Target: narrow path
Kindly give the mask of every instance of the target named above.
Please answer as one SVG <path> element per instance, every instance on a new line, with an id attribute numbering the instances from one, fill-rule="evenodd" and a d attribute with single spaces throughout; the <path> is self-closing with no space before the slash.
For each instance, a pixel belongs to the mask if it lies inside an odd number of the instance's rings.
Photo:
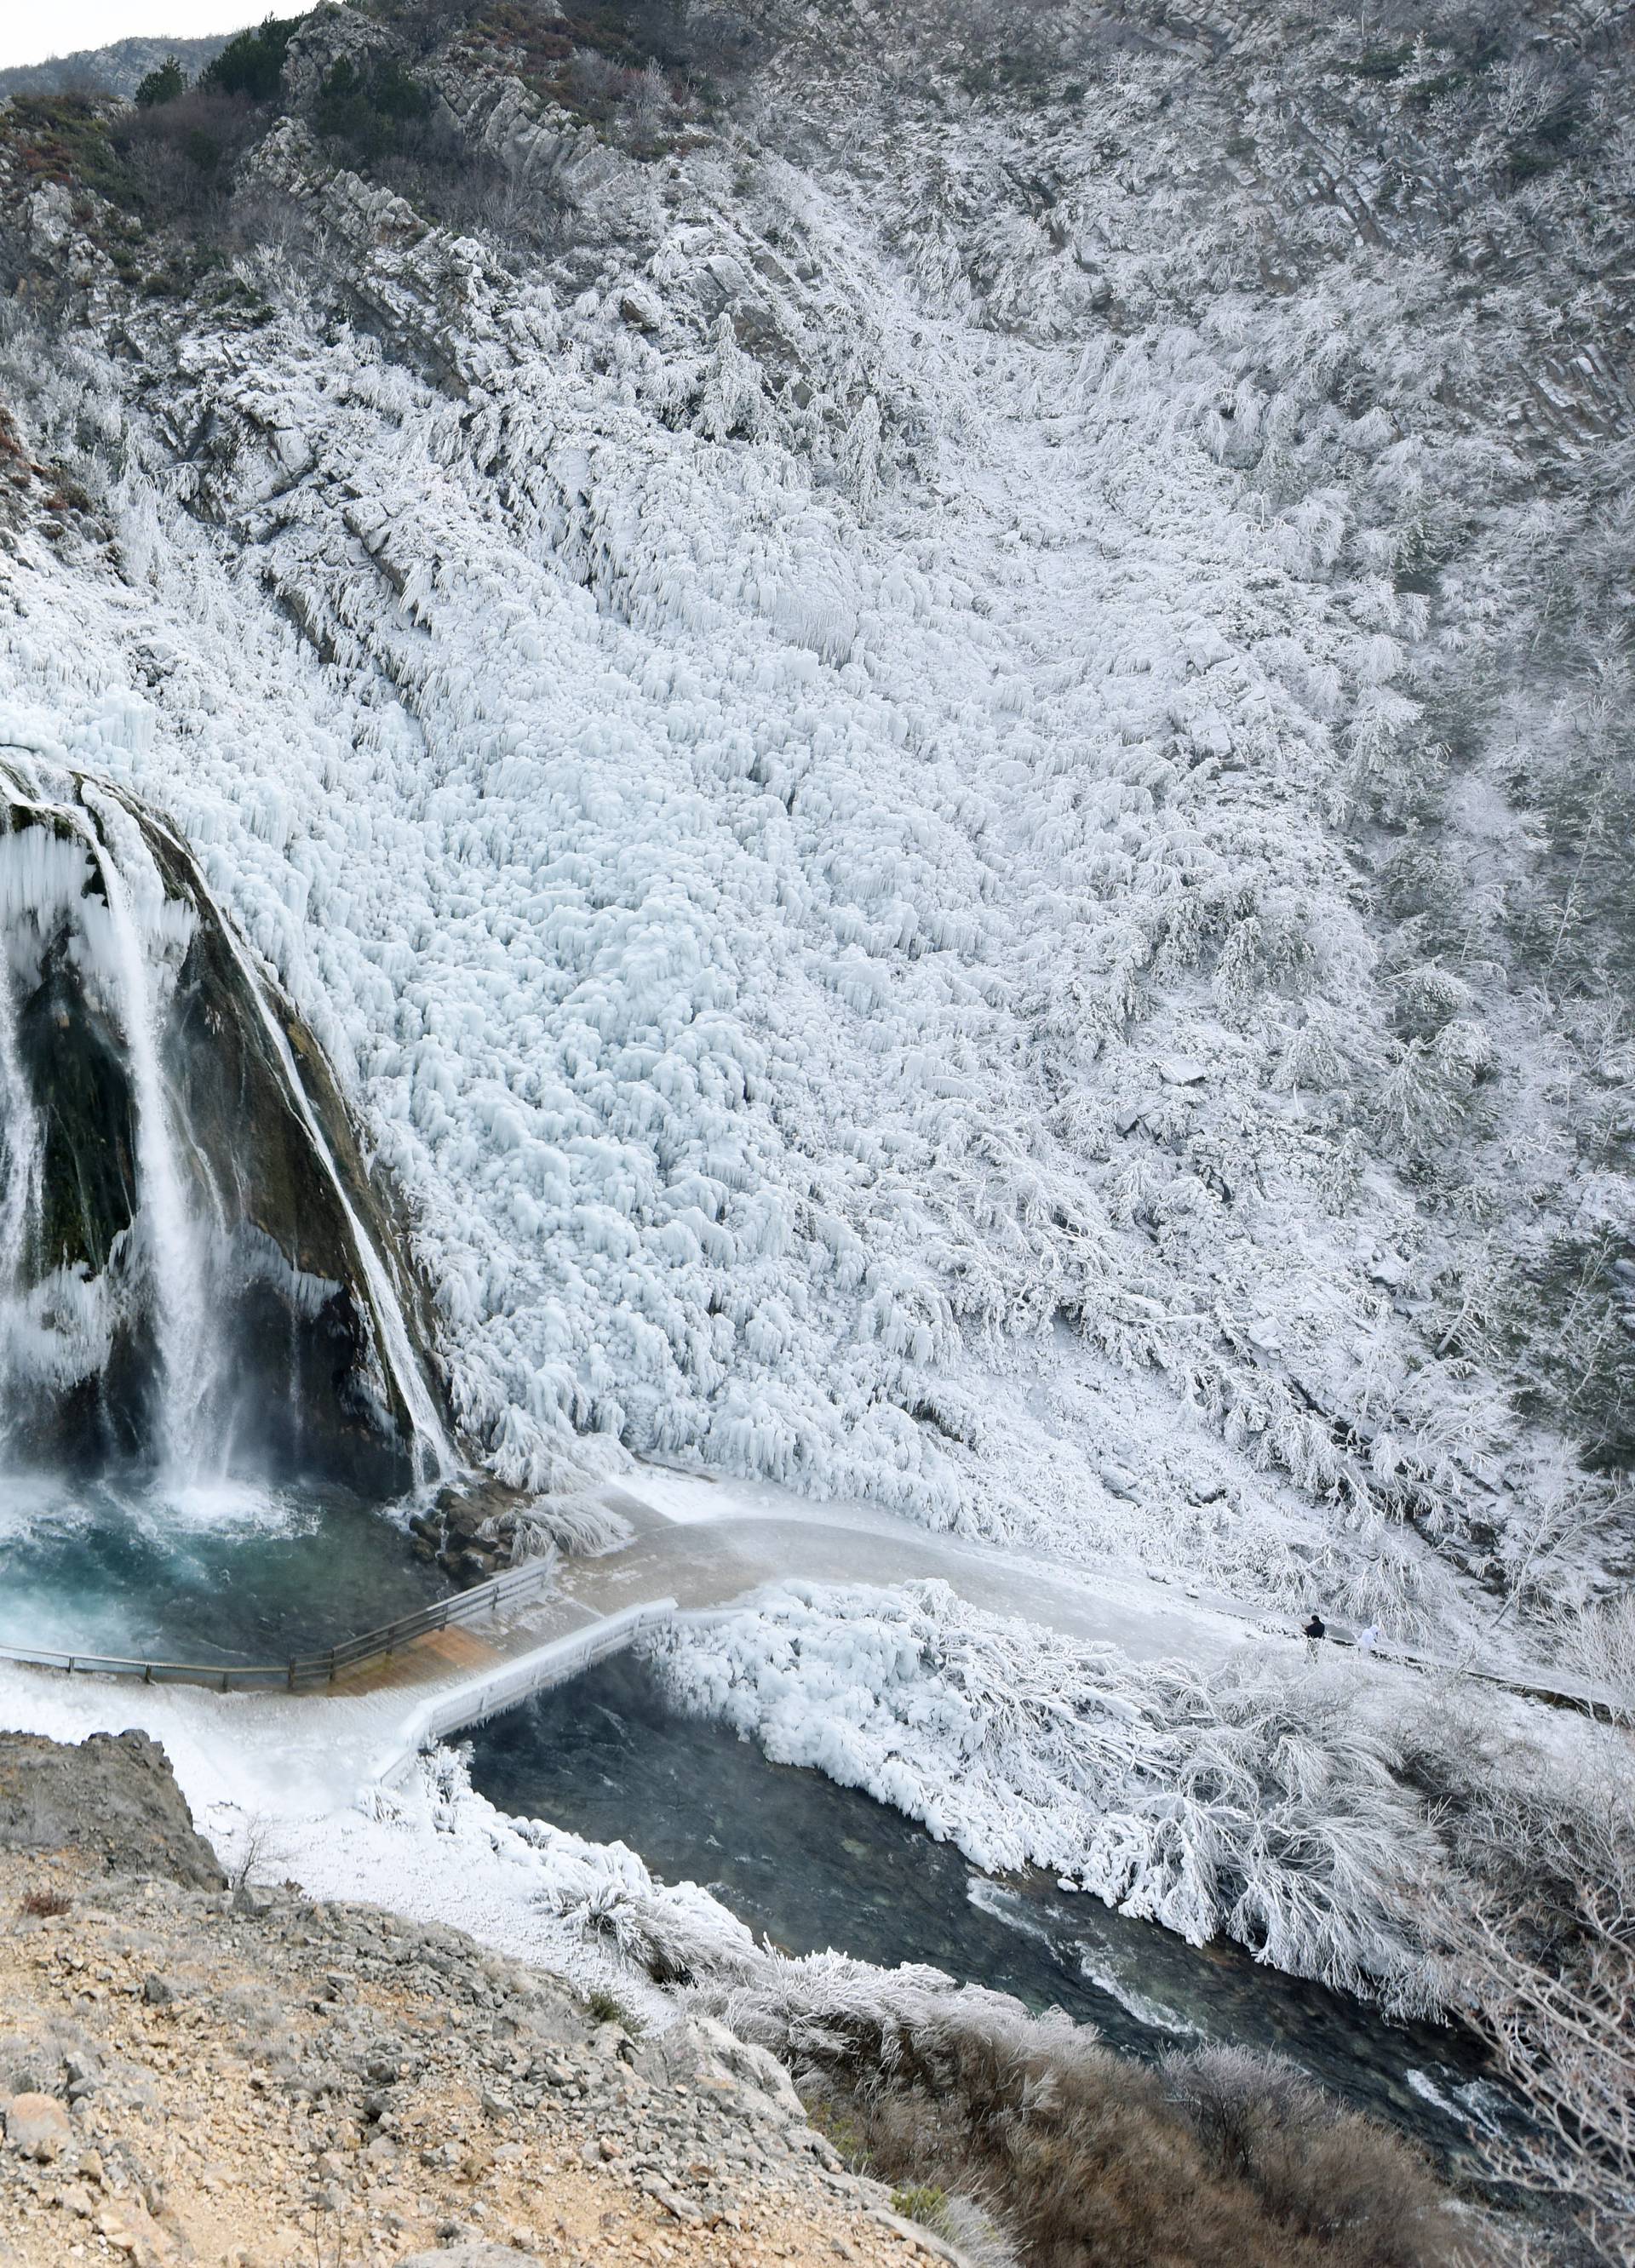
<path id="1" fill-rule="evenodd" d="M 1085 1645 L 1113 1645 L 1133 1660 L 1178 1659 L 1209 1668 L 1250 1642 L 1300 1643 L 1263 1613 L 1190 1585 L 1168 1583 L 1138 1568 L 1087 1570 L 1020 1558 L 1015 1553 L 929 1530 L 862 1503 L 815 1504 L 767 1484 L 646 1469 L 594 1492 L 591 1502 L 619 1514 L 631 1533 L 627 1544 L 600 1557 L 567 1560 L 554 1594 L 507 1634 L 490 1661 L 471 1655 L 463 1678 L 441 1661 L 404 1666 L 394 1683 L 416 1686 L 440 1734 L 494 1712 L 484 1696 L 498 1690 L 504 1705 L 565 1679 L 667 1611 L 722 1610 L 771 1584 L 806 1581 L 893 1587 L 920 1580 L 942 1580 L 969 1604 L 998 1615 L 1020 1616 Z M 1594 1713 L 1598 1697 L 1570 1683 L 1537 1683 L 1398 1647 L 1375 1658 L 1381 1673 L 1471 1675 L 1526 1699 Z M 471 1714 L 455 1715 L 464 1692 Z M 1332 1642 L 1347 1646 L 1348 1634 L 1335 1630 Z"/>
<path id="2" fill-rule="evenodd" d="M 973 1607 L 1025 1618 L 1083 1644 L 1110 1644 L 1135 1660 L 1176 1659 L 1212 1666 L 1242 1646 L 1270 1636 L 1262 1616 L 1224 1599 L 1131 1569 L 1088 1571 L 1047 1564 L 925 1529 L 859 1503 L 816 1505 L 765 1484 L 712 1480 L 648 1468 L 594 1494 L 628 1525 L 629 1542 L 600 1557 L 568 1560 L 551 1594 L 480 1624 L 430 1632 L 310 1693 L 231 1692 L 65 1675 L 0 1662 L 0 1722 L 68 1739 L 136 1726 L 165 1742 L 192 1800 L 313 1817 L 349 1808 L 363 1792 L 399 1778 L 417 1749 L 566 1679 L 674 1612 L 724 1609 L 771 1584 L 805 1581 L 891 1586 L 927 1578 L 944 1581 Z M 1380 1662 L 1381 1675 L 1417 1674 L 1445 1665 Z"/>
<path id="3" fill-rule="evenodd" d="M 969 1603 L 997 1614 L 1021 1616 L 1082 1642 L 1116 1644 L 1137 1660 L 1175 1656 L 1215 1661 L 1260 1631 L 1258 1621 L 1227 1601 L 1162 1584 L 1136 1571 L 1078 1570 L 939 1533 L 859 1503 L 815 1504 L 763 1484 L 681 1476 L 654 1469 L 598 1492 L 598 1501 L 626 1519 L 634 1539 L 619 1552 L 567 1564 L 561 1594 L 605 1614 L 664 1593 L 689 1609 L 722 1606 L 770 1582 L 803 1580 L 886 1586 L 927 1579 L 944 1580 Z"/>

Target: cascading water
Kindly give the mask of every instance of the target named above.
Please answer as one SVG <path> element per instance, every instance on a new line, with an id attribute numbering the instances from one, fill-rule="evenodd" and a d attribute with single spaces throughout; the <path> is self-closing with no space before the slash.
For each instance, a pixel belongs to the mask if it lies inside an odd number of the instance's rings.
<path id="1" fill-rule="evenodd" d="M 440 1579 L 413 1561 L 379 1513 L 409 1488 L 460 1469 L 425 1376 L 385 1251 L 390 1235 L 320 1050 L 260 975 L 178 837 L 122 791 L 11 756 L 0 780 L 0 1645 L 193 1659 L 264 1659 L 310 1649 L 421 1602 Z"/>
<path id="2" fill-rule="evenodd" d="M 93 968 L 111 979 L 114 1011 L 125 1037 L 135 1111 L 142 1256 L 151 1288 L 150 1309 L 158 1365 L 158 1447 L 162 1476 L 173 1486 L 201 1478 L 201 1446 L 219 1339 L 210 1331 L 206 1295 L 207 1255 L 196 1192 L 187 1188 L 160 1059 L 164 996 L 175 975 L 166 955 L 151 949 L 154 939 L 167 946 L 180 930 L 184 949 L 192 928 L 190 910 L 167 897 L 135 822 L 107 797 L 89 791 L 86 802 L 114 838 L 128 865 L 151 881 L 146 943 L 139 935 L 124 871 L 87 821 L 85 835 L 104 891 L 101 920 L 92 900 L 85 909 L 81 931 Z"/>
<path id="3" fill-rule="evenodd" d="M 354 1208 L 333 1152 L 304 1088 L 292 1052 L 239 942 L 224 922 L 221 933 L 245 978 L 247 989 L 257 1006 L 269 1042 L 284 1070 L 314 1152 L 329 1177 L 351 1234 L 370 1299 L 385 1341 L 384 1355 L 412 1423 L 416 1481 L 446 1480 L 459 1469 L 459 1462 L 413 1354 L 401 1309 L 386 1269 Z"/>
<path id="4" fill-rule="evenodd" d="M 0 958 L 0 1168 L 4 1177 L 0 1191 L 0 1405 L 6 1400 L 19 1287 L 30 1259 L 30 1231 L 38 1211 L 41 1154 L 38 1119 L 19 1055 L 15 1001 L 10 970 Z"/>
<path id="5" fill-rule="evenodd" d="M 178 839 L 122 793 L 85 779 L 41 778 L 18 762 L 0 780 L 0 1429 L 14 1464 L 144 1473 L 161 1495 L 244 1476 L 340 1479 L 378 1498 L 458 1469 L 388 1271 L 365 1219 L 369 1196 L 349 1192 L 339 1154 L 348 1145 L 331 1082 L 316 1107 L 299 1065 L 322 1068 L 309 1036 L 291 1048 L 291 1011 L 276 1005 Z"/>

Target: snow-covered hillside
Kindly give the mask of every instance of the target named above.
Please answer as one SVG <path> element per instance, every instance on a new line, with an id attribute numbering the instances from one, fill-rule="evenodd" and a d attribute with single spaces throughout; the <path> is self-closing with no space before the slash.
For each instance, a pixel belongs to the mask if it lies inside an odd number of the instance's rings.
<path id="1" fill-rule="evenodd" d="M 1076 1556 L 1128 1552 L 1270 1599 L 1436 1619 L 1469 1574 L 1563 1599 L 1628 1550 L 1613 1478 L 1628 1443 L 1627 700 L 1628 404 L 1619 371 L 1629 183 L 1622 15 L 1566 4 L 1477 32 L 1450 6 L 1417 39 L 1300 11 L 1051 11 L 1040 53 L 992 41 L 978 11 L 769 5 L 686 55 L 556 57 L 526 9 L 495 9 L 429 48 L 361 11 L 307 18 L 212 208 L 176 239 L 96 154 L 107 120 L 0 116 L 10 265 L 3 388 L 16 425 L 0 635 L 0 740 L 129 782 L 168 813 L 336 1061 L 414 1224 L 456 1416 L 475 1450 L 513 1484 L 558 1489 L 635 1451 L 757 1472 Z M 363 82 L 387 47 L 437 102 L 437 158 L 371 158 L 335 124 L 335 58 Z M 453 145 L 482 195 L 448 192 Z"/>

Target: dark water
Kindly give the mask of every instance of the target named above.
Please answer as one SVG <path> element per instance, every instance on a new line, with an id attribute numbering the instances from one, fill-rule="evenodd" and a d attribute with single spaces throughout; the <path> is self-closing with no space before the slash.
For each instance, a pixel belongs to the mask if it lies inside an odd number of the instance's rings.
<path id="1" fill-rule="evenodd" d="M 902 1815 L 813 1771 L 774 1764 L 728 1730 L 674 1715 L 647 1668 L 627 1653 L 497 1719 L 473 1737 L 473 1784 L 504 1812 L 537 1816 L 598 1841 L 623 1840 L 664 1880 L 700 1881 L 754 1929 L 794 1954 L 832 1948 L 883 1966 L 917 1962 L 1015 1995 L 1036 2011 L 1057 2005 L 1119 2050 L 1146 2059 L 1183 2047 L 1227 2043 L 1285 2054 L 1348 2103 L 1410 2132 L 1448 2169 L 1468 2166 L 1466 2112 L 1506 2119 L 1506 2106 L 1475 2043 L 1440 2027 L 1390 2025 L 1367 2007 L 1258 1965 L 1235 1946 L 1196 1949 L 1160 1927 L 1124 1918 L 1088 1896 L 1062 1893 L 1038 1874 L 993 1880 Z"/>
<path id="2" fill-rule="evenodd" d="M 402 1532 L 387 1514 L 335 1486 L 284 1488 L 229 1481 L 161 1492 L 15 1472 L 0 1478 L 0 1645 L 221 1664 L 279 1661 L 379 1626 L 445 1594 L 446 1583 L 411 1557 Z"/>

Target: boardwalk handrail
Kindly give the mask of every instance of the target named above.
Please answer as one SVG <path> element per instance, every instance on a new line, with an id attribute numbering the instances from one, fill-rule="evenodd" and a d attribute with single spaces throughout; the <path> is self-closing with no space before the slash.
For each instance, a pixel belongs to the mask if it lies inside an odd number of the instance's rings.
<path id="1" fill-rule="evenodd" d="M 397 1728 L 390 1747 L 372 1764 L 367 1782 L 383 1790 L 401 1778 L 419 1752 L 475 1724 L 486 1721 L 541 1690 L 568 1681 L 598 1662 L 628 1647 L 644 1631 L 676 1618 L 677 1601 L 667 1596 L 591 1618 L 586 1624 L 545 1643 L 497 1669 L 480 1673 L 419 1703 Z"/>
<path id="2" fill-rule="evenodd" d="M 418 1638 L 443 1629 L 465 1625 L 536 1596 L 556 1569 L 557 1556 L 554 1551 L 519 1565 L 468 1590 L 416 1610 L 380 1628 L 342 1641 L 321 1653 L 294 1656 L 282 1662 L 246 1665 L 216 1665 L 98 1655 L 85 1653 L 0 1646 L 0 1660 L 60 1669 L 67 1673 L 133 1677 L 147 1683 L 189 1683 L 225 1692 L 277 1688 L 294 1692 L 332 1684 L 341 1671 L 386 1658 Z"/>

